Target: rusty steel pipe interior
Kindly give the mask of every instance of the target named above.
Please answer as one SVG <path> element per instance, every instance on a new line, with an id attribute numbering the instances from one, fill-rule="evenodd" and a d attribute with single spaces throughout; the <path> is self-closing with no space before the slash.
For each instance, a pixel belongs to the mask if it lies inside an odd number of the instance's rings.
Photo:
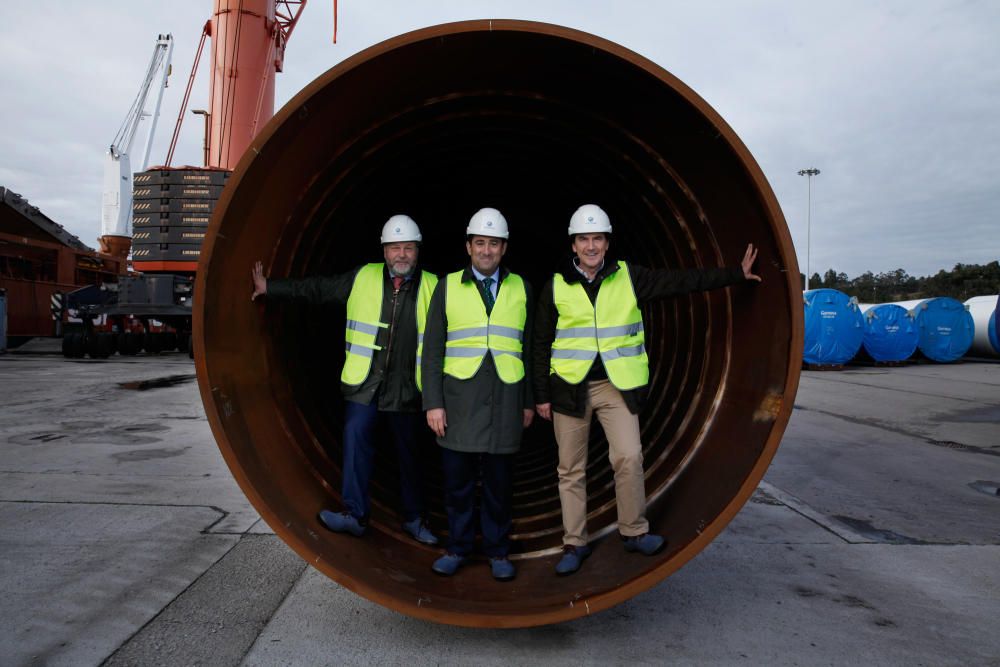
<path id="1" fill-rule="evenodd" d="M 554 623 L 603 610 L 657 584 L 708 545 L 751 496 L 774 454 L 791 412 L 802 357 L 802 308 L 794 250 L 780 208 L 760 168 L 730 127 L 694 92 L 662 68 L 617 44 L 567 28 L 530 22 L 482 20 L 431 27 L 391 39 L 341 62 L 309 85 L 279 111 L 246 152 L 222 196 L 204 245 L 195 298 L 195 345 L 199 384 L 212 430 L 235 478 L 268 525 L 311 565 L 359 595 L 411 616 L 464 626 L 511 627 Z M 400 530 L 396 464 L 388 437 L 379 439 L 369 532 L 361 539 L 328 532 L 315 519 L 319 508 L 340 508 L 342 403 L 338 381 L 343 357 L 343 307 L 250 302 L 250 265 L 261 258 L 270 277 L 328 276 L 380 258 L 379 229 L 388 216 L 405 211 L 422 227 L 421 265 L 441 275 L 467 265 L 463 234 L 470 215 L 484 205 L 501 209 L 512 228 L 505 263 L 539 289 L 570 252 L 566 229 L 571 213 L 582 203 L 599 203 L 612 217 L 612 253 L 647 267 L 737 266 L 748 241 L 758 245 L 761 282 L 661 301 L 644 308 L 651 371 L 650 398 L 641 416 L 651 529 L 668 537 L 670 546 L 653 558 L 625 553 L 617 536 L 613 479 L 602 429 L 593 428 L 588 471 L 589 524 L 594 552 L 578 573 L 561 579 L 552 572 L 562 543 L 555 446 L 550 423 L 539 420 L 526 432 L 516 460 L 513 537 L 518 576 L 513 582 L 495 583 L 484 563 L 473 563 L 449 579 L 432 574 L 431 564 L 443 551 L 417 544 Z M 446 534 L 438 448 L 427 430 L 421 448 L 433 530 Z"/>

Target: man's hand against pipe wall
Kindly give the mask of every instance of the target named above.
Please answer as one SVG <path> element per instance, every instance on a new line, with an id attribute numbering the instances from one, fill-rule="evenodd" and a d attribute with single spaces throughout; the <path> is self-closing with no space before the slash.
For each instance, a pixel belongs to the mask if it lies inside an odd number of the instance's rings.
<path id="1" fill-rule="evenodd" d="M 753 244 L 748 244 L 746 251 L 741 262 L 741 266 L 745 279 L 760 282 L 762 281 L 761 277 L 752 273 L 752 267 L 757 257 L 758 251 L 754 248 Z"/>
<path id="2" fill-rule="evenodd" d="M 254 288 L 251 298 L 252 301 L 261 295 L 265 295 L 267 291 L 267 281 L 263 274 L 262 261 L 257 261 L 252 269 L 252 280 Z"/>

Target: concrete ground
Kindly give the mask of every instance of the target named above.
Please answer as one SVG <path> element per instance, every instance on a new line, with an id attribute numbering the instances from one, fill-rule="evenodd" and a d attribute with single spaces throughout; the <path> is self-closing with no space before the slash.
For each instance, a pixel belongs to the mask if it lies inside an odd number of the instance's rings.
<path id="1" fill-rule="evenodd" d="M 1000 665 L 1000 386 L 1000 364 L 915 365 L 893 369 L 858 367 L 839 372 L 804 372 L 795 410 L 780 451 L 755 497 L 712 545 L 664 583 L 608 611 L 564 624 L 524 630 L 466 630 L 414 620 L 353 595 L 303 563 L 262 523 L 234 482 L 213 443 L 186 355 L 69 361 L 38 346 L 0 356 L 0 665 L 197 665 L 496 664 Z"/>

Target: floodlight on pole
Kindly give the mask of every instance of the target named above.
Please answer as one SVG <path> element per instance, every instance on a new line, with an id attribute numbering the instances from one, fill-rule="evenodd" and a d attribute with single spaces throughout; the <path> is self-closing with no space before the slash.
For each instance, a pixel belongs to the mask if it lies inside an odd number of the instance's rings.
<path id="1" fill-rule="evenodd" d="M 807 262 L 804 283 L 804 291 L 808 291 L 809 287 L 810 269 L 811 222 L 811 178 L 821 173 L 819 169 L 813 168 L 799 170 L 797 173 L 801 176 L 803 175 L 807 176 L 807 235 Z"/>

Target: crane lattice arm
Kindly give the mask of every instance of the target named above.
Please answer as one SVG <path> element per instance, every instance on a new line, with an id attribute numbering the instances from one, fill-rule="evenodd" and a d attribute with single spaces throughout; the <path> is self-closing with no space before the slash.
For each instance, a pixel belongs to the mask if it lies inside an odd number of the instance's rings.
<path id="1" fill-rule="evenodd" d="M 158 35 L 150 63 L 138 93 L 117 133 L 109 147 L 105 163 L 101 226 L 101 236 L 130 236 L 132 198 L 132 169 L 130 155 L 140 125 L 144 119 L 149 119 L 139 170 L 146 169 L 164 91 L 167 86 L 173 47 L 172 35 Z M 155 97 L 150 105 L 150 93 Z"/>

